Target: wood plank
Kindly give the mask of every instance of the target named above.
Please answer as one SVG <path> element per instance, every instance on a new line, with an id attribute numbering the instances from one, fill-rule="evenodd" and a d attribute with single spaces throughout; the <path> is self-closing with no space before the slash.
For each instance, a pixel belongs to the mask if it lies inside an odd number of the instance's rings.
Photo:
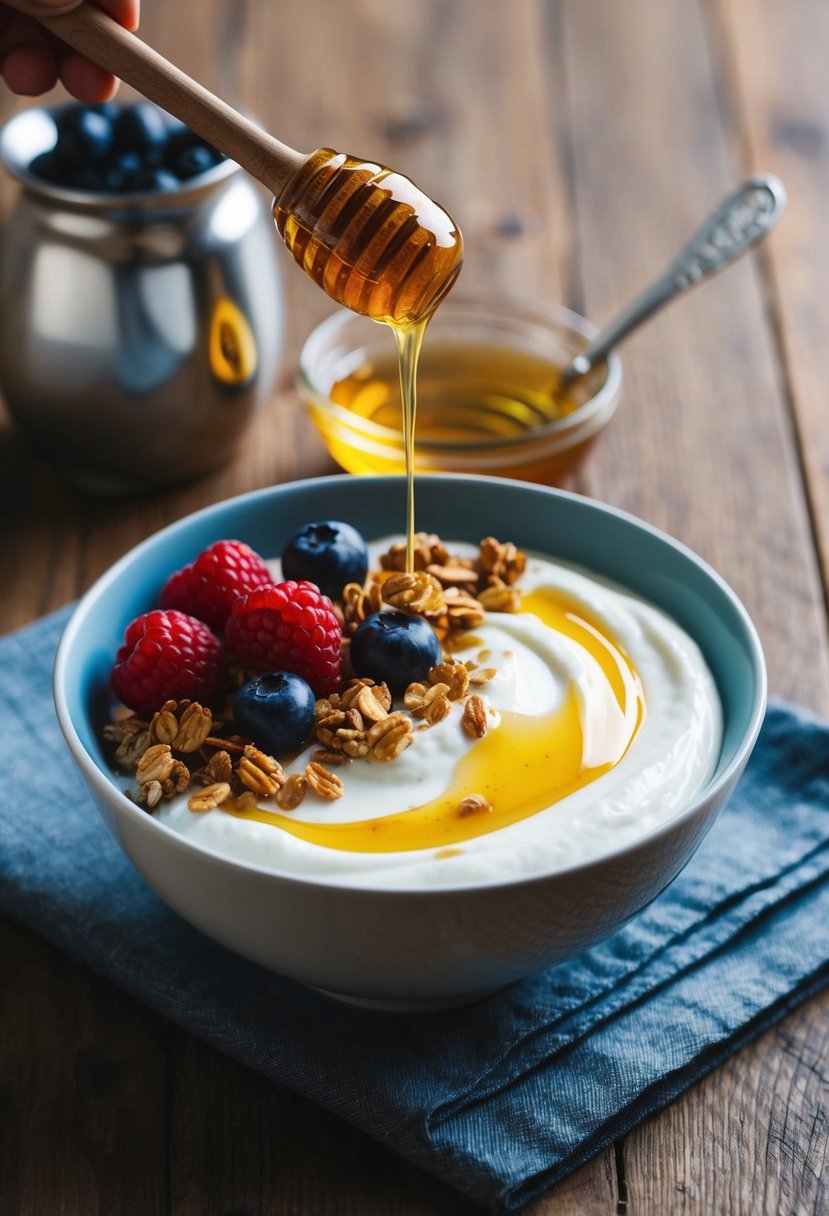
<path id="1" fill-rule="evenodd" d="M 626 1193 L 623 1179 L 618 1170 L 619 1154 L 614 1147 L 609 1147 L 579 1169 L 520 1210 L 526 1216 L 615 1216 L 626 1211 Z"/>
<path id="2" fill-rule="evenodd" d="M 85 1216 L 92 1211 L 116 1211 L 126 1216 L 149 1216 L 167 1211 L 167 1181 L 165 1112 L 167 1083 L 166 1026 L 116 990 L 18 926 L 0 922 L 0 953 L 4 961 L 0 1001 L 0 1089 L 3 1095 L 4 1133 L 0 1138 L 0 1210 L 24 1216 L 47 1212 L 70 1216 Z M 77 498 L 36 454 L 12 422 L 0 401 L 0 517 L 3 521 L 1 631 L 13 628 L 72 598 L 78 592 L 77 571 L 84 545 L 84 511 Z M 12 97 L 0 91 L 0 122 L 33 102 Z M 0 206 L 4 215 L 17 197 L 17 187 L 2 174 Z M 66 100 L 57 89 L 45 101 Z"/>
<path id="3" fill-rule="evenodd" d="M 718 0 L 711 10 L 724 73 L 729 81 L 734 114 L 734 138 L 751 169 L 778 172 L 790 194 L 788 212 L 766 253 L 774 287 L 775 321 L 779 328 L 803 464 L 812 505 L 812 515 L 826 580 L 829 570 L 829 429 L 826 425 L 826 351 L 829 347 L 829 315 L 826 308 L 826 285 L 829 280 L 829 240 L 825 220 L 825 201 L 829 187 L 829 142 L 825 48 L 829 42 L 829 7 L 806 0 L 792 0 L 783 7 L 767 0 L 748 5 L 737 0 Z"/>
<path id="4" fill-rule="evenodd" d="M 628 1137 L 625 1148 L 631 1209 L 636 1212 L 679 1210 L 706 1213 L 749 1212 L 771 1216 L 781 1213 L 821 1213 L 829 1209 L 829 996 L 808 1003 L 664 1111 L 657 1121 L 644 1123 Z"/>
<path id="5" fill-rule="evenodd" d="M 172 1216 L 223 1216 L 227 1211 L 313 1212 L 323 1216 L 372 1216 L 393 1212 L 395 1216 L 470 1215 L 482 1209 L 307 1100 L 233 1063 L 190 1036 L 181 1035 L 173 1050 L 175 1064 L 171 1114 Z M 614 1152 L 609 1149 L 523 1209 L 528 1216 L 606 1216 L 617 1211 L 618 1201 Z"/>
<path id="6" fill-rule="evenodd" d="M 760 628 L 769 661 L 771 690 L 826 710 L 828 693 L 825 613 L 792 430 L 765 300 L 771 290 L 755 257 L 678 304 L 630 342 L 624 352 L 626 388 L 620 412 L 583 481 L 582 486 L 659 524 L 708 557 L 740 593 Z M 738 148 L 720 113 L 720 87 L 709 60 L 703 11 L 695 6 L 658 6 L 645 2 L 617 6 L 604 2 L 565 10 L 572 99 L 573 187 L 578 200 L 580 263 L 587 311 L 608 317 L 670 256 L 717 198 L 744 173 Z M 625 1182 L 632 1211 L 817 1211 L 829 1201 L 826 1159 L 827 1088 L 824 1069 L 797 1053 L 829 1036 L 829 999 L 813 1000 L 660 1115 L 632 1133 L 624 1144 Z M 608 122 L 606 97 L 625 98 Z M 777 233 L 768 246 L 778 261 L 784 256 Z M 781 1042 L 799 1044 L 789 1060 Z M 794 59 L 777 70 L 797 73 Z M 747 6 L 738 5 L 741 31 Z"/>
<path id="7" fill-rule="evenodd" d="M 167 1211 L 166 1128 L 166 1026 L 122 993 L 20 927 L 4 921 L 0 923 L 0 953 L 3 959 L 3 980 L 0 989 L 0 1090 L 3 1100 L 3 1133 L 0 1137 L 0 1211 L 18 1216 L 87 1216 L 94 1212 L 133 1216 L 160 1216 Z"/>
<path id="8" fill-rule="evenodd" d="M 173 1167 L 172 1216 L 222 1216 L 231 1211 L 281 1213 L 312 1212 L 320 1216 L 376 1216 L 393 1211 L 396 1216 L 472 1216 L 481 1209 L 315 1105 L 234 1064 L 189 1036 L 182 1036 L 172 1108 L 171 1160 Z"/>
<path id="9" fill-rule="evenodd" d="M 403 171 L 456 214 L 463 229 L 468 256 L 461 281 L 469 286 L 508 286 L 533 294 L 544 286 L 552 298 L 561 298 L 568 224 L 558 162 L 556 76 L 538 53 L 546 6 L 537 0 L 514 8 L 491 7 L 484 22 L 475 0 L 460 0 L 450 6 L 433 0 L 414 6 L 398 0 L 365 0 L 361 5 L 327 9 L 319 27 L 325 89 L 309 66 L 313 49 L 305 45 L 300 53 L 286 32 L 303 28 L 304 5 L 295 0 L 258 13 L 254 32 L 243 49 L 239 103 L 256 109 L 265 126 L 291 145 L 308 150 L 324 145 L 377 159 Z M 287 285 L 297 306 L 301 300 L 303 326 L 333 310 L 330 302 L 295 273 Z M 485 97 L 487 126 L 479 118 Z"/>
<path id="10" fill-rule="evenodd" d="M 722 90 L 731 102 L 731 145 L 746 171 L 772 170 L 780 173 L 790 190 L 789 215 L 763 252 L 774 283 L 770 295 L 786 347 L 787 388 L 799 427 L 801 454 L 811 495 L 814 527 L 826 558 L 826 428 L 818 412 L 823 286 L 827 265 L 826 242 L 818 219 L 828 163 L 820 136 L 825 108 L 826 81 L 819 62 L 806 48 L 821 45 L 820 23 L 827 24 L 825 9 L 797 2 L 782 13 L 774 5 L 749 6 L 727 2 L 709 7 L 709 41 L 715 49 Z M 738 1180 L 751 1185 L 755 1212 L 822 1211 L 829 1203 L 828 1161 L 829 1087 L 824 1047 L 829 1039 L 829 995 L 823 994 L 801 1008 L 676 1105 L 663 1118 L 674 1125 L 674 1142 L 684 1144 L 709 1135 L 712 1116 L 720 1111 L 742 1164 Z M 688 1206 L 709 1210 L 728 1205 L 723 1190 L 726 1160 L 712 1159 L 704 1171 L 688 1169 L 682 1187 Z M 653 1156 L 635 1181 L 637 1199 L 642 1200 L 642 1188 L 661 1193 L 652 1181 L 662 1165 Z M 655 1145 L 645 1127 L 632 1136 L 646 1155 Z M 732 1211 L 740 1196 L 731 1194 Z"/>
<path id="11" fill-rule="evenodd" d="M 79 541 L 77 513 L 74 500 L 53 470 L 38 458 L 32 444 L 13 422 L 4 401 L 0 395 L 0 518 L 6 525 L 0 563 L 0 571 L 5 593 L 0 622 L 0 632 L 17 627 L 70 599 L 77 593 L 72 571 Z M 0 222 L 4 222 L 19 198 L 19 186 L 4 172 L 0 171 Z M 4 88 L 0 88 L 0 123 L 4 123 L 16 113 L 32 105 L 34 100 L 14 97 Z M 46 105 L 66 100 L 66 94 L 59 88 L 39 99 Z"/>
<path id="12" fill-rule="evenodd" d="M 182 1035 L 176 1047 L 176 1064 L 170 1121 L 173 1188 L 171 1216 L 223 1216 L 230 1211 L 281 1213 L 312 1212 L 317 1216 L 432 1216 L 473 1216 L 480 1208 L 316 1105 L 229 1061 L 194 1038 Z M 607 1216 L 617 1210 L 614 1155 L 611 1149 L 524 1209 L 528 1216 Z"/>

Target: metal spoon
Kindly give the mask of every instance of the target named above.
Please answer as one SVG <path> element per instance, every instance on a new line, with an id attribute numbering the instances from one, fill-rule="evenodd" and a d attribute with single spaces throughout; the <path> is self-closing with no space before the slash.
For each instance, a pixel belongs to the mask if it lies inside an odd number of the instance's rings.
<path id="1" fill-rule="evenodd" d="M 560 375 L 559 388 L 566 388 L 604 359 L 613 348 L 644 321 L 677 296 L 728 266 L 775 227 L 785 208 L 786 194 L 783 184 L 776 176 L 769 174 L 751 176 L 733 193 L 728 195 L 664 272 L 566 366 Z"/>

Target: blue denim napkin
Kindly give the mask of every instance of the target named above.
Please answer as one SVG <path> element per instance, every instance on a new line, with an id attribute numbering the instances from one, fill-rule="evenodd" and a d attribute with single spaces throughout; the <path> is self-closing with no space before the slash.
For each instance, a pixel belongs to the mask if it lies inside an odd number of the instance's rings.
<path id="1" fill-rule="evenodd" d="M 63 743 L 51 707 L 50 678 L 55 646 L 68 612 L 62 611 L 0 641 L 0 735 L 4 742 L 4 789 L 17 791 L 0 812 L 0 907 L 157 1010 L 239 1060 L 327 1107 L 469 1196 L 500 1211 L 514 1210 L 655 1111 L 829 979 L 829 727 L 783 705 L 772 705 L 746 776 L 697 855 L 676 882 L 628 927 L 581 956 L 475 1005 L 440 1014 L 392 1016 L 345 1007 L 239 959 L 192 929 L 164 906 L 131 867 L 104 827 Z"/>

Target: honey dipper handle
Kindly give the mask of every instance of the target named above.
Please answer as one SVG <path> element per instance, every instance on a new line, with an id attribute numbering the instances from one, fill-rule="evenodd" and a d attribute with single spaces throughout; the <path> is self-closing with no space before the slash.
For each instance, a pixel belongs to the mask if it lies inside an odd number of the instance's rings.
<path id="1" fill-rule="evenodd" d="M 98 65 L 111 72 L 182 121 L 210 144 L 239 164 L 276 196 L 308 157 L 281 143 L 190 77 L 88 0 L 68 13 L 40 19 L 45 28 Z"/>

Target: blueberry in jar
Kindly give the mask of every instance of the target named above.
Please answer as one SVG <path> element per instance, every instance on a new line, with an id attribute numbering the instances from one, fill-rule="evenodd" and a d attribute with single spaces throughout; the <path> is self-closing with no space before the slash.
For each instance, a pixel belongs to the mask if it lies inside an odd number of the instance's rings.
<path id="1" fill-rule="evenodd" d="M 103 177 L 107 189 L 114 192 L 125 191 L 130 191 L 138 188 L 138 182 L 144 170 L 141 158 L 136 152 L 125 151 L 117 153 L 107 159 L 107 163 L 103 168 Z"/>
<path id="2" fill-rule="evenodd" d="M 178 189 L 180 183 L 178 178 L 164 168 L 148 168 L 139 175 L 136 184 L 138 189 L 162 193 Z"/>
<path id="3" fill-rule="evenodd" d="M 54 148 L 35 157 L 30 164 L 31 172 L 42 179 L 65 187 L 105 194 L 126 194 L 136 192 L 169 193 L 178 189 L 181 181 L 190 179 L 213 168 L 224 157 L 186 127 L 149 101 L 123 106 L 109 101 L 91 107 L 72 103 L 56 111 L 57 140 Z"/>
<path id="4" fill-rule="evenodd" d="M 211 169 L 223 159 L 223 155 L 206 143 L 185 126 L 181 124 L 169 130 L 167 146 L 165 152 L 165 166 L 181 178 L 188 179 Z"/>
<path id="5" fill-rule="evenodd" d="M 82 164 L 65 171 L 61 183 L 77 190 L 94 193 L 98 193 L 106 190 L 104 165 L 93 164 Z"/>
<path id="6" fill-rule="evenodd" d="M 62 172 L 60 162 L 54 151 L 41 153 L 30 162 L 29 169 L 36 176 L 48 182 L 59 183 Z"/>
<path id="7" fill-rule="evenodd" d="M 110 120 L 113 124 L 121 113 L 122 108 L 117 102 L 109 101 L 110 102 L 97 103 L 88 108 Z"/>
<path id="8" fill-rule="evenodd" d="M 159 159 L 167 142 L 168 130 L 161 110 L 150 102 L 140 102 L 123 108 L 115 123 L 115 139 L 118 149 L 122 151 L 133 151 L 143 155 L 145 159 L 145 164 L 159 163 L 153 154 L 157 153 Z"/>
<path id="9" fill-rule="evenodd" d="M 90 108 L 73 105 L 62 111 L 57 118 L 58 137 L 54 153 L 63 169 L 74 169 L 90 163 L 103 160 L 111 149 L 114 139 L 114 128 L 109 118 Z"/>
<path id="10" fill-rule="evenodd" d="M 205 144 L 193 144 L 180 151 L 175 166 L 175 170 L 181 178 L 190 178 L 207 171 L 215 166 L 217 159 L 213 150 Z"/>

